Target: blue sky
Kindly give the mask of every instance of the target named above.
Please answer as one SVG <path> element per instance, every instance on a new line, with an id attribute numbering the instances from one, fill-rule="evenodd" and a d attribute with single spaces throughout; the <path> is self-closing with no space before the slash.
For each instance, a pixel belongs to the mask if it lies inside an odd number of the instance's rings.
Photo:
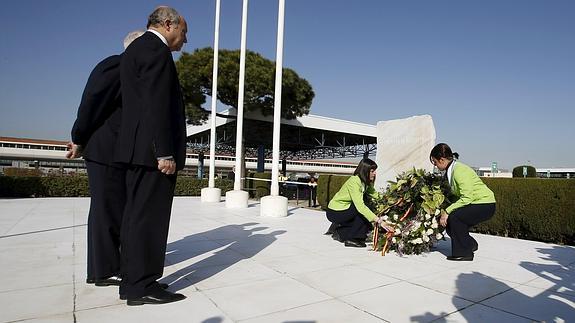
<path id="1" fill-rule="evenodd" d="M 373 124 L 379 121 L 430 113 L 434 120 L 438 141 L 447 142 L 461 155 L 461 160 L 473 166 L 488 166 L 496 160 L 500 168 L 508 168 L 528 162 L 536 167 L 575 167 L 575 58 L 575 1 L 567 0 L 398 1 L 376 0 L 286 0 L 284 66 L 292 68 L 311 83 L 316 94 L 311 110 L 312 114 Z M 147 16 L 159 3 L 172 6 L 187 18 L 189 25 L 187 51 L 213 45 L 215 0 L 157 2 L 140 0 L 136 1 L 19 0 L 3 2 L 0 17 L 5 26 L 0 33 L 0 135 L 5 136 L 67 140 L 87 77 L 95 64 L 105 57 L 122 51 L 122 39 L 129 31 L 145 27 Z M 277 17 L 277 0 L 250 0 L 247 47 L 275 61 Z M 220 36 L 220 48 L 236 49 L 240 46 L 241 0 L 222 0 Z"/>

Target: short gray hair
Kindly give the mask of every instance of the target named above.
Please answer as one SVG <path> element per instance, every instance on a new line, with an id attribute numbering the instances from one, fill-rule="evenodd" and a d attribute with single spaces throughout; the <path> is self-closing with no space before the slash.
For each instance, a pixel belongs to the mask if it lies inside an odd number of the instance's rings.
<path id="1" fill-rule="evenodd" d="M 151 26 L 157 27 L 163 24 L 167 20 L 171 21 L 174 25 L 179 25 L 181 19 L 179 13 L 174 9 L 170 7 L 164 6 L 159 6 L 151 13 L 148 19 L 147 28 Z"/>
<path id="2" fill-rule="evenodd" d="M 123 44 L 125 49 L 137 38 L 144 34 L 144 31 L 140 30 L 136 30 L 129 33 L 127 35 L 124 39 Z"/>

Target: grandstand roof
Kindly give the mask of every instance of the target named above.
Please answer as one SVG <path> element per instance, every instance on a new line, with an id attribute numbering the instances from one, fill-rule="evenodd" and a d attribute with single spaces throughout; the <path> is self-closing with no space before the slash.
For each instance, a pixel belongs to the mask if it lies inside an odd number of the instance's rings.
<path id="1" fill-rule="evenodd" d="M 340 147 L 373 144 L 377 143 L 376 126 L 367 124 L 313 115 L 307 115 L 291 120 L 281 119 L 281 150 L 295 151 L 328 147 Z M 256 148 L 261 145 L 267 148 L 271 148 L 272 144 L 273 116 L 266 116 L 256 113 L 244 113 L 244 138 L 246 147 Z M 235 146 L 236 122 L 236 109 L 229 109 L 219 114 L 216 120 L 218 142 Z M 189 125 L 187 129 L 188 141 L 209 143 L 210 119 L 205 124 L 198 126 Z"/>

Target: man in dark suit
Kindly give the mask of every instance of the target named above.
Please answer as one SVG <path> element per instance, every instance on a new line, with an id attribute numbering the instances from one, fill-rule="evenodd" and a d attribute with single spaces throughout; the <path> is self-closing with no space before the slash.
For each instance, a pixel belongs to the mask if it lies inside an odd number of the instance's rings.
<path id="1" fill-rule="evenodd" d="M 115 152 L 115 160 L 127 166 L 126 176 L 127 200 L 122 223 L 122 281 L 119 292 L 126 295 L 128 305 L 157 304 L 183 300 L 185 296 L 164 290 L 156 280 L 162 278 L 173 195 L 176 181 L 176 172 L 184 167 L 186 132 L 183 100 L 177 73 L 170 51 L 179 51 L 186 41 L 187 23 L 174 9 L 163 6 L 155 9 L 148 19 L 148 31 L 132 43 L 126 50 L 122 58 L 120 71 L 122 98 L 122 121 Z"/>
<path id="2" fill-rule="evenodd" d="M 125 203 L 125 169 L 119 164 L 113 162 L 114 147 L 121 120 L 120 65 L 121 55 L 113 55 L 100 62 L 92 71 L 84 90 L 76 119 L 71 132 L 72 142 L 68 143 L 69 150 L 66 158 L 77 158 L 83 156 L 87 167 L 91 197 L 90 209 L 88 218 L 87 251 L 87 283 L 93 283 L 97 286 L 120 285 L 120 229 Z M 125 48 L 136 38 L 142 35 L 144 31 L 135 31 L 128 34 L 124 40 Z"/>

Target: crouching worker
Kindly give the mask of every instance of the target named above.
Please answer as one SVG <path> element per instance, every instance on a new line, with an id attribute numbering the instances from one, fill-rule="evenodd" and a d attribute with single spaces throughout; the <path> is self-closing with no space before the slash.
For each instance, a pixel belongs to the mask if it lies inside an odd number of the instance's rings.
<path id="1" fill-rule="evenodd" d="M 379 193 L 375 191 L 374 187 L 377 165 L 373 160 L 366 158 L 359 163 L 354 172 L 354 175 L 349 178 L 328 204 L 328 208 L 326 212 L 327 219 L 332 223 L 325 235 L 331 234 L 334 239 L 344 243 L 345 247 L 366 247 L 365 243 L 367 234 L 372 228 L 372 223 L 377 223 L 381 222 L 380 218 L 373 213 L 364 203 L 364 197 L 368 197 L 375 198 L 379 197 Z"/>
<path id="2" fill-rule="evenodd" d="M 454 261 L 472 261 L 474 258 L 474 253 L 478 248 L 478 243 L 469 233 L 469 229 L 473 226 L 490 219 L 494 215 L 496 208 L 496 201 L 493 193 L 482 181 L 475 171 L 468 166 L 456 160 L 458 153 L 453 153 L 450 147 L 444 143 L 440 143 L 433 148 L 430 154 L 430 160 L 432 164 L 442 171 L 446 171 L 446 176 L 452 192 L 457 197 L 456 201 L 451 204 L 441 213 L 440 222 L 441 226 L 446 226 L 447 232 L 451 239 L 452 255 L 447 257 L 447 260 Z"/>

